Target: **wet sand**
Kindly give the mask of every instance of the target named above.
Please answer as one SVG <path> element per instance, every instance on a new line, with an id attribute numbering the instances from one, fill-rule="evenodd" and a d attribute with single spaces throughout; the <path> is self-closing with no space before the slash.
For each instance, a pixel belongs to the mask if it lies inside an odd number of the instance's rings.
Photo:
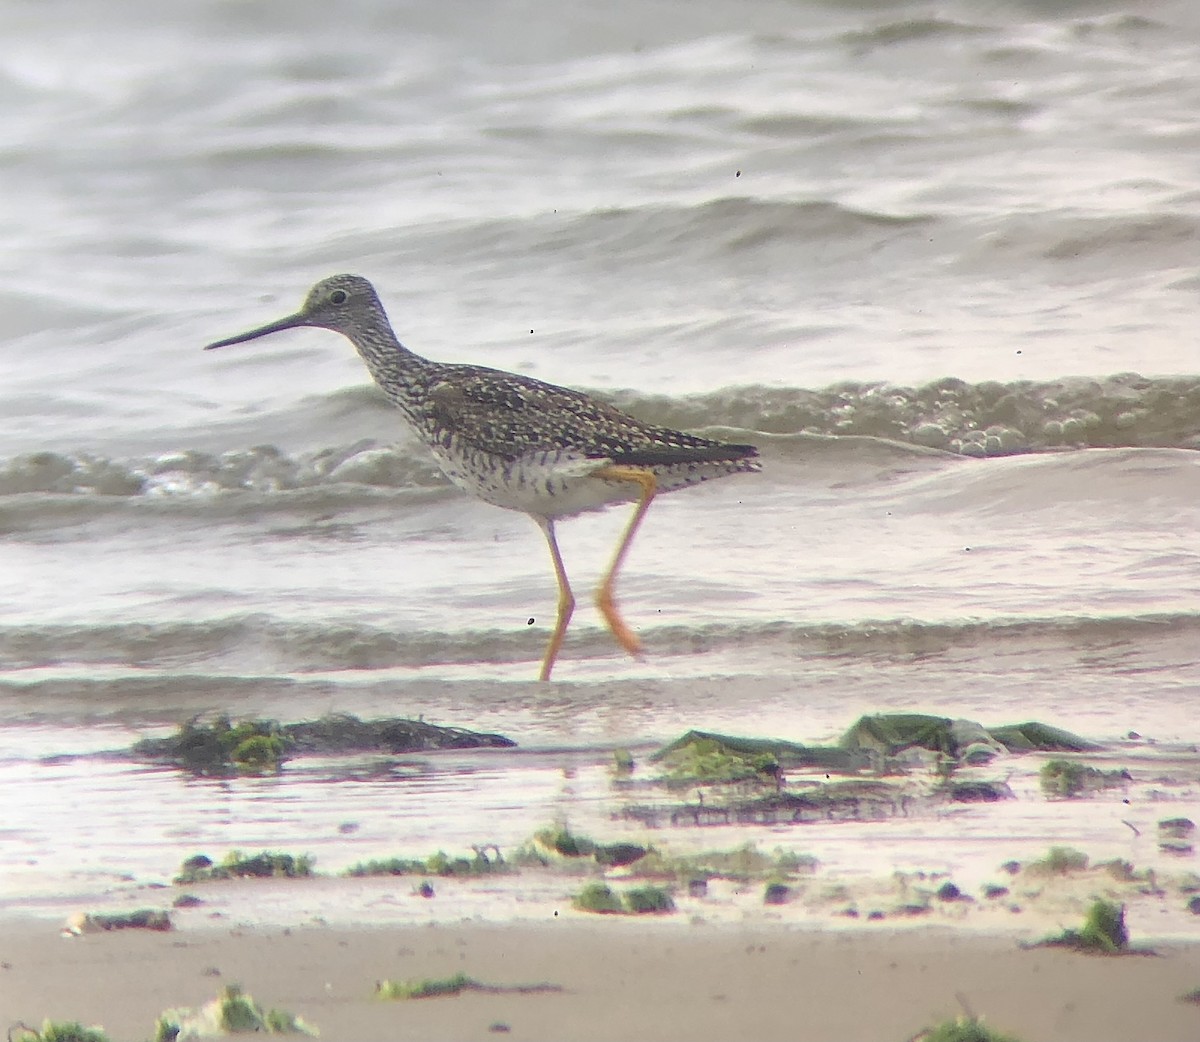
<path id="1" fill-rule="evenodd" d="M 434 899 L 420 893 L 426 875 L 346 877 L 347 862 L 397 852 L 462 851 L 451 838 L 418 842 L 393 819 L 386 834 L 365 811 L 396 808 L 371 788 L 356 796 L 331 769 L 298 762 L 277 778 L 187 784 L 170 771 L 144 772 L 118 762 L 108 767 L 140 786 L 135 837 L 146 863 L 138 872 L 115 843 L 125 835 L 76 812 L 67 858 L 31 849 L 4 874 L 5 904 L 0 907 L 0 1028 L 52 1018 L 102 1025 L 115 1042 L 150 1038 L 162 1010 L 207 1003 L 227 984 L 239 983 L 265 1008 L 284 1008 L 318 1027 L 323 1039 L 590 1039 L 904 1040 L 967 1009 L 1025 1042 L 1200 1039 L 1200 1006 L 1179 1001 L 1200 986 L 1200 919 L 1189 910 L 1195 887 L 1195 851 L 1164 847 L 1159 821 L 1168 816 L 1197 818 L 1194 753 L 1147 743 L 1091 754 L 1088 763 L 1129 767 L 1132 777 L 1083 800 L 1048 800 L 1038 787 L 1039 755 L 1007 756 L 999 765 L 1017 798 L 855 822 L 640 829 L 614 816 L 626 795 L 595 755 L 581 766 L 535 756 L 554 794 L 571 796 L 572 819 L 606 841 L 643 839 L 667 859 L 657 871 L 599 866 L 590 858 L 510 863 L 515 871 L 432 878 Z M 260 800 L 216 821 L 204 846 L 219 858 L 254 812 L 271 814 L 261 831 L 279 839 L 285 814 L 296 817 L 296 852 L 316 850 L 322 874 L 306 879 L 246 879 L 170 886 L 171 867 L 200 847 L 200 833 L 178 836 L 179 803 L 159 831 L 146 823 L 148 784 L 182 791 L 200 803 L 261 792 Z M 1020 946 L 1079 923 L 1098 896 L 1126 906 L 1132 943 L 1158 952 L 1108 957 Z M 622 890 L 652 880 L 674 889 L 677 912 L 661 917 L 592 916 L 571 908 L 583 881 L 600 877 Z M 555 993 L 478 993 L 400 1002 L 375 999 L 376 981 L 436 979 L 461 974 L 493 986 L 555 985 Z M 61 926 L 70 915 L 167 909 L 186 890 L 200 902 L 171 911 L 173 931 L 128 930 L 63 937 Z M 669 859 L 702 851 L 774 850 L 739 877 L 712 872 L 703 893 L 691 894 Z M 520 784 L 489 782 L 454 759 L 445 768 L 464 773 L 464 800 L 498 799 L 517 804 Z M 821 856 L 783 870 L 792 891 L 783 907 L 763 903 L 775 855 L 812 851 Z M 1035 864 L 1052 844 L 1087 839 L 1088 866 L 1047 872 Z M 280 799 L 282 785 L 302 792 L 312 771 L 321 783 L 306 800 Z M 439 825 L 455 821 L 443 787 Z M 627 798 L 646 801 L 645 784 Z"/>
<path id="2" fill-rule="evenodd" d="M 568 916 L 548 924 L 468 924 L 362 928 L 210 928 L 162 933 L 131 930 L 64 939 L 47 920 L 7 920 L 0 929 L 0 1007 L 4 1022 L 39 1023 L 44 1016 L 102 1024 L 114 1040 L 150 1038 L 157 1015 L 166 1007 L 202 1004 L 225 984 L 238 982 L 263 1005 L 289 1009 L 319 1027 L 322 1039 L 657 1039 L 901 1040 L 962 1011 L 958 995 L 991 1025 L 1032 1042 L 1190 1040 L 1200 1037 L 1200 1009 L 1177 998 L 1200 985 L 1200 946 L 1169 944 L 1149 956 L 1091 957 L 1058 950 L 1022 949 L 1014 938 L 939 927 L 822 930 L 777 924 L 721 925 Z M 556 983 L 561 993 L 460 995 L 401 1002 L 374 999 L 374 981 L 449 976 L 460 972 L 492 985 Z"/>

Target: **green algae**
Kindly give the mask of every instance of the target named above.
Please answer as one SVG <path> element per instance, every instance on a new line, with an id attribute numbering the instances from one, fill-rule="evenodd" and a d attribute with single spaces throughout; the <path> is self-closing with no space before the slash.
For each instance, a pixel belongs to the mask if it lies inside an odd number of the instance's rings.
<path id="1" fill-rule="evenodd" d="M 666 779 L 677 783 L 758 781 L 774 784 L 783 770 L 805 767 L 842 771 L 856 770 L 866 765 L 866 760 L 848 750 L 833 747 L 807 746 L 783 740 L 751 738 L 692 730 L 652 754 L 649 759 L 662 767 Z"/>
<path id="2" fill-rule="evenodd" d="M 912 798 L 905 786 L 871 778 L 849 778 L 799 788 L 759 787 L 748 793 L 742 789 L 700 795 L 695 801 L 671 805 L 628 805 L 621 810 L 622 815 L 647 827 L 733 825 L 738 824 L 783 825 L 814 821 L 851 821 L 880 820 L 902 813 Z"/>
<path id="3" fill-rule="evenodd" d="M 984 803 L 1016 798 L 1005 778 L 958 774 L 962 768 L 984 768 L 1013 751 L 1064 750 L 1088 751 L 1099 747 L 1073 734 L 1031 721 L 990 729 L 975 721 L 922 713 L 884 713 L 863 715 L 831 746 L 810 746 L 779 739 L 746 737 L 691 729 L 647 758 L 660 772 L 635 781 L 625 778 L 613 781 L 625 793 L 653 788 L 696 790 L 681 802 L 631 801 L 621 808 L 621 816 L 650 828 L 743 825 L 781 826 L 816 821 L 871 821 L 908 813 L 914 803 Z M 1092 778 L 1106 785 L 1128 781 L 1124 772 L 1097 772 Z"/>
<path id="4" fill-rule="evenodd" d="M 1101 750 L 1101 746 L 1065 730 L 1034 721 L 1024 723 L 992 727 L 988 729 L 992 737 L 1013 752 L 1088 752 Z"/>
<path id="5" fill-rule="evenodd" d="M 972 1016 L 964 1016 L 937 1025 L 915 1036 L 913 1042 L 1021 1042 L 1017 1037 L 1001 1032 L 989 1027 L 979 1018 Z"/>
<path id="6" fill-rule="evenodd" d="M 603 882 L 594 881 L 585 885 L 573 900 L 572 904 L 577 910 L 598 914 L 665 914 L 675 911 L 675 904 L 670 890 L 654 885 L 644 885 L 631 888 L 620 895 Z"/>
<path id="7" fill-rule="evenodd" d="M 180 873 L 174 879 L 175 883 L 184 885 L 210 881 L 249 878 L 304 878 L 312 875 L 315 861 L 310 855 L 295 855 L 265 851 L 251 855 L 244 855 L 238 851 L 231 851 L 218 864 L 202 854 L 192 856 L 183 862 Z"/>
<path id="8" fill-rule="evenodd" d="M 358 862 L 346 869 L 343 874 L 352 877 L 419 875 L 430 874 L 425 859 L 411 859 L 399 857 L 373 859 Z"/>
<path id="9" fill-rule="evenodd" d="M 624 906 L 631 914 L 662 914 L 675 912 L 675 904 L 671 893 L 664 888 L 652 885 L 645 885 L 627 890 L 623 895 Z"/>
<path id="10" fill-rule="evenodd" d="M 592 861 L 603 867 L 620 867 L 632 864 L 646 856 L 648 849 L 642 845 L 626 842 L 607 844 L 597 842 L 588 837 L 573 833 L 565 823 L 557 823 L 539 830 L 530 842 L 523 845 L 514 856 L 514 862 L 521 865 L 544 867 L 564 861 Z"/>
<path id="11" fill-rule="evenodd" d="M 840 747 L 892 754 L 916 746 L 952 757 L 958 746 L 952 728 L 954 721 L 949 718 L 924 714 L 904 713 L 864 715 L 847 730 L 839 741 Z"/>
<path id="12" fill-rule="evenodd" d="M 566 858 L 591 857 L 595 852 L 596 844 L 590 838 L 572 833 L 565 824 L 556 824 L 539 830 L 533 838 L 546 849 Z"/>
<path id="13" fill-rule="evenodd" d="M 177 1039 L 203 1038 L 245 1033 L 318 1035 L 317 1029 L 288 1011 L 273 1008 L 265 1010 L 237 984 L 230 984 L 214 999 L 197 1009 L 183 1007 L 164 1011 L 158 1019 L 155 1030 L 154 1042 L 173 1042 Z"/>
<path id="14" fill-rule="evenodd" d="M 403 980 L 399 981 L 387 980 L 380 981 L 375 989 L 378 998 L 393 1000 L 408 1000 L 459 994 L 463 991 L 473 989 L 479 986 L 479 982 L 460 972 L 452 977 L 437 979 Z"/>
<path id="15" fill-rule="evenodd" d="M 577 910 L 600 914 L 619 914 L 625 910 L 620 899 L 609 886 L 600 882 L 592 882 L 585 885 L 572 901 L 573 905 Z"/>
<path id="16" fill-rule="evenodd" d="M 1063 846 L 1052 846 L 1044 858 L 1029 863 L 1025 868 L 1025 872 L 1037 875 L 1063 875 L 1087 869 L 1089 861 L 1087 855 L 1077 849 Z"/>
<path id="17" fill-rule="evenodd" d="M 635 763 L 632 754 L 626 749 L 615 749 L 613 753 L 613 760 L 610 768 L 615 778 L 627 778 L 632 775 L 635 769 Z"/>
<path id="18" fill-rule="evenodd" d="M 503 736 L 432 724 L 425 721 L 393 718 L 365 721 L 349 714 L 330 714 L 315 720 L 283 724 L 269 719 L 246 719 L 235 722 L 223 714 L 204 724 L 197 717 L 181 725 L 175 735 L 162 738 L 148 738 L 135 743 L 130 752 L 135 758 L 172 765 L 202 776 L 276 773 L 293 754 L 340 755 L 366 752 L 405 753 L 433 750 L 513 747 L 516 743 Z"/>
<path id="19" fill-rule="evenodd" d="M 344 875 L 354 877 L 401 875 L 434 875 L 444 877 L 474 877 L 508 873 L 514 870 L 505 860 L 497 847 L 475 847 L 473 857 L 453 857 L 440 850 L 426 859 L 395 857 L 358 862 L 345 870 Z"/>
<path id="20" fill-rule="evenodd" d="M 1036 942 L 1035 947 L 1063 947 L 1082 952 L 1108 954 L 1116 954 L 1129 951 L 1129 936 L 1125 921 L 1125 907 L 1103 899 L 1098 899 L 1088 908 L 1083 925 L 1079 930 L 1066 930 L 1062 933 Z"/>
<path id="21" fill-rule="evenodd" d="M 636 866 L 638 876 L 668 876 L 685 882 L 697 878 L 725 878 L 743 882 L 779 875 L 810 874 L 816 870 L 819 861 L 812 856 L 778 848 L 773 853 L 764 853 L 752 842 L 730 850 L 671 855 L 653 848 Z"/>
<path id="22" fill-rule="evenodd" d="M 381 980 L 376 983 L 376 997 L 387 1000 L 411 1000 L 459 995 L 466 991 L 482 992 L 489 994 L 524 994 L 558 992 L 562 990 L 561 986 L 546 982 L 531 984 L 503 985 L 487 984 L 460 972 L 450 977 L 407 980 Z"/>
<path id="23" fill-rule="evenodd" d="M 1129 773 L 1123 770 L 1103 771 L 1077 761 L 1054 759 L 1045 763 L 1039 771 L 1040 785 L 1045 796 L 1060 798 L 1075 798 L 1110 787 L 1122 785 L 1130 780 Z"/>
<path id="24" fill-rule="evenodd" d="M 996 802 L 1001 800 L 1014 798 L 1013 790 L 1004 782 L 996 780 L 967 780 L 949 779 L 940 785 L 938 791 L 952 802 L 965 803 Z"/>
<path id="25" fill-rule="evenodd" d="M 111 1042 L 107 1033 L 99 1026 L 85 1026 L 78 1022 L 68 1021 L 54 1021 L 46 1019 L 39 1030 L 23 1024 L 16 1024 L 9 1030 L 8 1037 L 11 1042 Z"/>
<path id="26" fill-rule="evenodd" d="M 1194 851 L 1193 838 L 1196 826 L 1191 819 L 1184 817 L 1161 819 L 1157 824 L 1158 842 L 1160 850 L 1166 853 L 1182 855 L 1190 854 Z"/>
<path id="27" fill-rule="evenodd" d="M 234 722 L 227 716 L 222 715 L 205 724 L 193 719 L 182 724 L 173 738 L 143 739 L 133 745 L 132 752 L 135 757 L 167 762 L 201 776 L 220 776 L 239 773 L 260 774 L 277 772 L 287 758 L 292 744 L 282 731 L 278 722 L 271 720 L 251 719 Z"/>

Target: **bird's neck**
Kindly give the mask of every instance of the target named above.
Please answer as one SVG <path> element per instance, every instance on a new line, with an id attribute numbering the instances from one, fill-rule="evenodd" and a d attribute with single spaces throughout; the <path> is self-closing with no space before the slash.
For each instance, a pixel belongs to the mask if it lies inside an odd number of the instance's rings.
<path id="1" fill-rule="evenodd" d="M 408 415 L 413 411 L 415 392 L 428 381 L 428 369 L 436 364 L 407 349 L 389 328 L 385 335 L 374 329 L 368 333 L 356 333 L 350 337 L 374 380 L 392 402 Z"/>

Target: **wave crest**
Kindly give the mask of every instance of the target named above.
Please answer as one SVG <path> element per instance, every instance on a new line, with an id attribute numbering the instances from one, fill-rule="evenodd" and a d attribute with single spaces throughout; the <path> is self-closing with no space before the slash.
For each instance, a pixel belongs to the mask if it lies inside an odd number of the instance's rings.
<path id="1" fill-rule="evenodd" d="M 1200 448 L 1200 376 L 1149 378 L 1127 372 L 1106 377 L 971 384 L 951 377 L 916 387 L 882 383 L 839 383 L 823 389 L 744 387 L 685 397 L 651 396 L 631 391 L 596 394 L 648 422 L 690 431 L 735 430 L 743 441 L 760 434 L 811 434 L 878 438 L 976 457 L 1005 456 L 1037 451 L 1089 448 Z M 28 493 L 167 497 L 247 490 L 265 494 L 317 488 L 436 489 L 447 483 L 422 446 L 409 439 L 391 446 L 365 438 L 354 443 L 291 455 L 270 444 L 217 453 L 188 449 L 136 459 L 111 458 L 85 453 L 35 452 L 0 461 L 0 496 Z M 358 409 L 383 398 L 369 388 L 354 397 Z M 348 396 L 340 392 L 325 404 L 343 409 Z"/>
<path id="2" fill-rule="evenodd" d="M 70 684 L 75 680 L 20 678 L 18 670 L 136 666 L 146 684 L 157 669 L 179 678 L 191 671 L 218 688 L 237 672 L 247 678 L 273 677 L 286 685 L 289 676 L 482 663 L 517 663 L 537 659 L 543 644 L 523 630 L 401 631 L 350 620 L 317 623 L 286 620 L 261 613 L 190 622 L 154 623 L 137 622 L 88 625 L 23 625 L 0 627 L 0 657 L 16 686 Z M 935 656 L 959 649 L 1061 648 L 1143 646 L 1154 640 L 1176 641 L 1192 648 L 1200 637 L 1200 616 L 1192 612 L 1102 617 L 1012 618 L 934 622 L 905 619 L 810 624 L 786 621 L 718 623 L 696 626 L 664 625 L 651 629 L 656 655 L 689 655 L 759 648 L 790 656 L 888 659 Z M 601 627 L 585 627 L 571 635 L 576 655 L 609 655 L 612 639 Z M 90 680 L 130 684 L 130 677 L 105 677 L 102 672 Z"/>

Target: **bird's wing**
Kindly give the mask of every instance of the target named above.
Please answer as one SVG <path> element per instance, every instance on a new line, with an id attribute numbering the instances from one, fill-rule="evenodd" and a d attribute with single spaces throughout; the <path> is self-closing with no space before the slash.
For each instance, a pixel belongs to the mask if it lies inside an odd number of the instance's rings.
<path id="1" fill-rule="evenodd" d="M 737 459 L 757 454 L 753 447 L 727 445 L 685 433 L 649 425 L 583 393 L 514 374 L 477 367 L 456 367 L 447 377 L 433 385 L 428 392 L 428 408 L 438 428 L 479 449 L 511 460 L 533 452 L 557 451 L 576 452 L 580 457 L 638 466 Z"/>

